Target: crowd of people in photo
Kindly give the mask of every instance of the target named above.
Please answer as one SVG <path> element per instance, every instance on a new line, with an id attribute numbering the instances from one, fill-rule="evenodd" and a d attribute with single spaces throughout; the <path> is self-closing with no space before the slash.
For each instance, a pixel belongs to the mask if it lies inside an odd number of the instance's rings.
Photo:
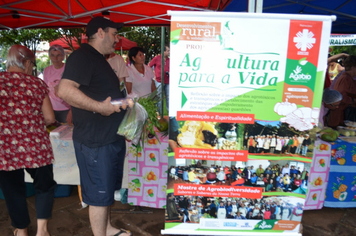
<path id="1" fill-rule="evenodd" d="M 282 192 L 290 192 L 295 190 L 301 187 L 306 188 L 308 180 L 309 173 L 306 169 L 300 170 L 300 167 L 290 166 L 286 162 L 285 166 L 281 167 L 277 164 L 272 166 L 268 166 L 265 170 L 261 165 L 256 169 L 254 169 L 254 166 L 248 166 L 244 168 L 241 172 L 237 171 L 237 176 L 235 181 L 230 184 L 233 186 L 246 186 L 263 187 L 265 192 L 277 191 Z M 245 180 L 241 185 L 240 177 Z M 235 174 L 233 174 L 232 178 L 235 178 Z"/>
<path id="2" fill-rule="evenodd" d="M 289 220 L 300 221 L 303 211 L 303 205 L 301 202 L 294 205 L 288 202 L 286 198 L 264 198 L 260 199 L 232 198 L 215 198 L 187 196 L 174 196 L 171 192 L 167 197 L 167 220 L 178 220 L 184 222 L 199 222 L 200 217 L 201 218 L 232 219 L 268 220 L 270 219 L 283 220 Z"/>
<path id="3" fill-rule="evenodd" d="M 270 165 L 264 169 L 261 164 L 256 170 L 253 166 L 247 166 L 244 168 L 233 166 L 230 167 L 226 166 L 224 167 L 212 165 L 210 168 L 206 167 L 202 167 L 190 166 L 186 167 L 178 166 L 179 167 L 171 166 L 170 169 L 170 177 L 176 180 L 180 179 L 187 183 L 202 184 L 231 185 L 229 186 L 243 186 L 262 187 L 264 191 L 269 192 L 275 191 L 284 192 L 291 192 L 296 190 L 300 187 L 306 189 L 309 175 L 309 173 L 306 168 L 302 170 L 298 167 L 286 163 L 283 167 L 278 164 Z M 201 172 L 199 174 L 195 172 Z"/>
<path id="4" fill-rule="evenodd" d="M 311 140 L 309 134 L 305 134 L 295 135 L 292 137 L 285 136 L 281 136 L 274 134 L 269 135 L 249 135 L 251 136 L 246 135 L 243 142 L 244 150 L 248 150 L 249 153 L 259 153 L 282 154 L 296 154 L 306 156 L 308 149 L 309 145 L 311 145 Z"/>

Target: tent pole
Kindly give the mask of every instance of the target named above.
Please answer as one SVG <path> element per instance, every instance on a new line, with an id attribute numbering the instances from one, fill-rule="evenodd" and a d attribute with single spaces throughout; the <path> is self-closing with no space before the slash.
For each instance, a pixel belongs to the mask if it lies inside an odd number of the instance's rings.
<path id="1" fill-rule="evenodd" d="M 165 28 L 163 25 L 161 28 L 161 92 L 160 90 L 161 94 L 161 113 L 160 115 L 163 119 L 164 111 L 164 103 L 163 99 L 164 83 L 164 76 L 165 74 L 164 69 L 165 61 L 164 63 L 164 58 L 165 40 Z"/>
<path id="2" fill-rule="evenodd" d="M 263 7 L 263 0 L 248 0 L 248 12 L 251 13 L 262 13 Z"/>

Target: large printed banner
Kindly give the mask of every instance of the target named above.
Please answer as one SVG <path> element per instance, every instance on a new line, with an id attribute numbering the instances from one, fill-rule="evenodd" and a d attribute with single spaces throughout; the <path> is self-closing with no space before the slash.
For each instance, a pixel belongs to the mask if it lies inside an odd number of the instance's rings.
<path id="1" fill-rule="evenodd" d="M 171 16 L 170 73 L 170 127 L 167 192 L 166 219 L 164 234 L 195 235 L 240 235 L 250 231 L 254 234 L 273 235 L 278 232 L 288 235 L 299 235 L 300 223 L 305 206 L 308 186 L 321 184 L 319 179 L 310 181 L 311 168 L 326 68 L 332 17 L 323 17 L 307 15 L 257 14 L 231 13 L 168 12 Z"/>
<path id="2" fill-rule="evenodd" d="M 356 35 L 352 34 L 332 34 L 330 37 L 330 46 L 351 46 L 356 45 Z"/>

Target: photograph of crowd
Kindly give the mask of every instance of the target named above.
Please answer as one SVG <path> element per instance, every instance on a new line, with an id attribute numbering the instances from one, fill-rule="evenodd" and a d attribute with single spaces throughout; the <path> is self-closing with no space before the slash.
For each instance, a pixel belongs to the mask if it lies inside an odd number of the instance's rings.
<path id="1" fill-rule="evenodd" d="M 174 151 L 176 147 L 189 148 L 201 148 L 227 150 L 247 150 L 249 154 L 260 155 L 279 155 L 283 156 L 287 155 L 292 156 L 294 155 L 312 157 L 316 133 L 314 129 L 302 132 L 288 126 L 288 124 L 277 121 L 269 122 L 260 121 L 256 120 L 254 124 L 220 123 L 215 122 L 193 121 L 178 121 L 179 130 L 175 132 L 170 132 L 170 151 Z"/>
<path id="2" fill-rule="evenodd" d="M 200 218 L 213 218 L 221 220 L 226 219 L 268 220 L 284 220 L 301 221 L 304 204 L 304 199 L 292 197 L 263 197 L 262 199 L 236 198 L 212 198 L 196 196 L 175 196 L 170 192 L 167 196 L 166 221 L 167 222 L 199 223 Z"/>
<path id="3" fill-rule="evenodd" d="M 310 169 L 310 165 L 306 165 L 302 167 L 290 164 L 291 161 L 277 161 L 279 162 L 268 161 L 269 164 L 264 167 L 262 164 L 256 167 L 246 165 L 243 167 L 233 165 L 230 167 L 226 165 L 224 166 L 212 165 L 209 167 L 202 165 L 199 160 L 196 165 L 182 166 L 170 166 L 167 187 L 168 189 L 172 189 L 174 185 L 183 183 L 190 184 L 219 185 L 235 186 L 262 187 L 264 192 L 292 192 L 302 194 L 306 193 Z"/>
<path id="4" fill-rule="evenodd" d="M 251 153 L 277 154 L 294 154 L 299 155 L 306 156 L 310 145 L 311 145 L 311 140 L 309 134 L 303 134 L 295 135 L 292 137 L 284 136 L 280 136 L 275 134 L 267 135 L 256 135 L 255 136 L 251 135 L 250 136 L 246 135 L 244 139 L 244 149 Z"/>
<path id="5" fill-rule="evenodd" d="M 200 148 L 215 149 L 234 150 L 238 150 L 240 147 L 238 140 L 238 137 L 242 137 L 243 133 L 242 128 L 238 134 L 237 130 L 238 124 L 234 123 L 219 123 L 215 122 L 195 121 L 177 121 L 179 127 L 178 131 L 170 130 L 169 137 L 170 143 L 170 147 L 173 152 L 176 147 L 191 148 Z"/>
<path id="6" fill-rule="evenodd" d="M 251 125 L 244 125 L 243 150 L 247 150 L 249 154 L 253 154 L 274 155 L 292 155 L 305 156 L 312 157 L 312 153 L 314 146 L 314 142 L 316 134 L 314 129 L 307 132 L 298 131 L 293 128 L 289 127 L 286 123 L 276 122 L 269 122 L 255 121 L 255 124 Z"/>

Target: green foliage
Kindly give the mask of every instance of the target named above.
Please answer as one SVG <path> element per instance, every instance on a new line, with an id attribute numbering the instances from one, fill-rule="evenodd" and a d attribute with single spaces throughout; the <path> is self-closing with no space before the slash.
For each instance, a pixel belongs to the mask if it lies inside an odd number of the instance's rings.
<path id="1" fill-rule="evenodd" d="M 41 72 L 42 74 L 44 70 L 44 69 L 50 65 L 50 60 L 48 56 L 49 55 L 45 55 L 41 56 L 41 58 L 36 58 L 36 62 L 37 70 Z"/>
<path id="2" fill-rule="evenodd" d="M 8 51 L 10 47 L 11 46 L 5 45 L 1 45 L 0 48 L 0 57 L 5 60 L 7 57 Z"/>
<path id="3" fill-rule="evenodd" d="M 350 55 L 356 55 L 356 46 L 332 46 L 330 47 L 334 50 L 331 53 L 331 55 L 334 55 L 345 52 L 349 54 Z"/>
<path id="4" fill-rule="evenodd" d="M 0 46 L 1 44 L 0 52 L 2 58 L 6 59 L 7 52 L 8 48 L 15 44 L 20 44 L 26 46 L 36 54 L 37 47 L 41 41 L 46 41 L 50 42 L 55 40 L 60 39 L 68 45 L 68 47 L 74 50 L 73 41 L 77 41 L 79 46 L 81 45 L 83 33 L 85 35 L 85 28 L 61 28 L 57 29 L 31 29 L 9 30 L 0 30 Z M 153 57 L 161 53 L 161 27 L 124 27 L 119 32 L 119 34 L 137 43 L 138 46 L 146 50 L 146 59 L 145 63 L 148 64 Z M 165 45 L 169 45 L 169 37 L 170 29 L 165 26 L 165 37 L 164 39 Z M 46 59 L 44 62 L 37 60 L 39 70 L 42 71 L 47 64 Z"/>
<path id="5" fill-rule="evenodd" d="M 18 30 L 1 30 L 0 33 L 0 45 L 5 46 L 11 46 L 15 44 L 20 44 L 25 46 L 32 50 L 35 55 L 36 55 L 36 51 L 38 44 L 42 41 L 51 41 L 60 37 L 60 33 L 57 30 L 53 29 L 22 29 Z"/>
<path id="6" fill-rule="evenodd" d="M 152 60 L 155 55 L 161 54 L 161 27 L 125 27 L 119 31 L 119 34 L 122 35 L 132 41 L 136 42 L 138 47 L 142 47 L 146 52 L 146 59 L 145 63 L 148 64 L 150 60 Z M 167 27 L 165 27 L 165 37 L 164 39 L 165 45 L 169 46 L 169 37 L 170 29 Z"/>
<path id="7" fill-rule="evenodd" d="M 71 50 L 73 51 L 75 50 L 73 44 L 74 42 L 78 43 L 79 46 L 81 46 L 82 42 L 82 36 L 85 35 L 85 28 L 63 28 L 65 29 L 59 28 L 58 31 L 60 35 L 59 39 L 61 39 L 64 43 L 68 45 Z"/>

